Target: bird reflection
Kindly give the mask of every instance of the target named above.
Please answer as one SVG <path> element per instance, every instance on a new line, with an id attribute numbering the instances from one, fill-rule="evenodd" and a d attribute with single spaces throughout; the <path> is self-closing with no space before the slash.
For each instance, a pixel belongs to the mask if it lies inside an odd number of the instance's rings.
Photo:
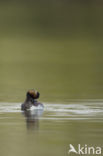
<path id="1" fill-rule="evenodd" d="M 29 110 L 27 111 L 23 111 L 23 113 L 26 119 L 26 125 L 28 130 L 38 130 L 39 128 L 39 117 L 43 114 L 43 110 L 32 110 L 34 111 Z"/>

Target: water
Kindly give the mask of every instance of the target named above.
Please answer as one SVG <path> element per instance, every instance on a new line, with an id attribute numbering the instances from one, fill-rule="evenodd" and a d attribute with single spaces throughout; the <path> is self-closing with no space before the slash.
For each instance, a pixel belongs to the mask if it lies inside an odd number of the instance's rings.
<path id="1" fill-rule="evenodd" d="M 92 146 L 103 146 L 103 68 L 103 2 L 95 0 L 91 1 L 79 1 L 75 0 L 71 1 L 60 0 L 56 1 L 37 0 L 21 1 L 13 0 L 7 1 L 0 1 L 0 79 L 0 156 L 55 156 L 68 156 L 69 144 L 73 144 L 76 148 L 78 144 L 84 145 L 85 144 Z M 27 90 L 35 88 L 40 92 L 40 102 L 44 102 L 44 111 L 39 111 L 23 113 L 20 108 L 21 104 L 24 101 Z"/>
<path id="2" fill-rule="evenodd" d="M 73 101 L 65 104 L 61 103 L 62 104 L 48 103 L 44 103 L 45 109 L 44 107 L 44 112 L 40 112 L 33 114 L 30 115 L 29 113 L 25 114 L 21 111 L 20 107 L 21 103 L 7 103 L 1 102 L 0 105 L 0 152 L 2 156 L 7 155 L 15 156 L 20 155 L 27 155 L 25 156 L 31 155 L 31 156 L 35 155 L 39 156 L 43 155 L 47 156 L 48 155 L 52 156 L 53 155 L 61 156 L 64 155 L 68 156 L 69 144 L 72 144 L 76 146 L 77 146 L 77 144 L 85 145 L 84 144 L 95 146 L 102 146 L 103 134 L 102 136 L 103 128 L 103 102 L 102 100 L 98 101 L 98 100 L 85 101 L 78 100 L 78 102 L 73 102 Z"/>

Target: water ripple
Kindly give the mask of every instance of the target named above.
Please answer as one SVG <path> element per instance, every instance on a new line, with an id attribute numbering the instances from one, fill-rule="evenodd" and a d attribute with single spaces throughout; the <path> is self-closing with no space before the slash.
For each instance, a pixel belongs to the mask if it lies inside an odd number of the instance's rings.
<path id="1" fill-rule="evenodd" d="M 103 119 L 103 101 L 92 101 L 94 102 L 90 101 L 91 102 L 87 101 L 88 102 L 79 101 L 81 102 L 77 102 L 73 103 L 73 102 L 66 104 L 60 103 L 62 104 L 49 103 L 45 103 L 44 101 L 44 115 L 41 117 L 39 118 L 47 120 L 51 119 L 49 120 L 55 119 L 56 121 L 56 119 L 60 120 L 64 119 L 67 120 L 71 120 L 78 119 L 76 120 L 85 119 L 92 119 L 90 118 L 99 119 Z M 0 105 L 0 113 L 8 113 L 21 112 L 21 103 L 15 103 L 1 102 Z"/>

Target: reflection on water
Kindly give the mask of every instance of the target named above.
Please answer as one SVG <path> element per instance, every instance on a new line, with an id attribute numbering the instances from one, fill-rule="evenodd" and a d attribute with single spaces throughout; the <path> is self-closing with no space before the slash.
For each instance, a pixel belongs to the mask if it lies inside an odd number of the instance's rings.
<path id="1" fill-rule="evenodd" d="M 90 100 L 83 101 L 78 101 L 72 102 L 61 104 L 63 103 L 54 104 L 56 103 L 44 103 L 44 112 L 37 111 L 33 112 L 24 112 L 24 114 L 22 114 L 21 109 L 21 103 L 0 103 L 0 152 L 2 156 L 8 155 L 13 156 L 18 156 L 18 154 L 24 156 L 28 156 L 31 152 L 31 156 L 37 155 L 38 156 L 44 156 L 42 155 L 49 156 L 55 155 L 58 156 L 68 156 L 68 152 L 69 144 L 75 145 L 77 148 L 77 144 L 85 145 L 84 144 L 95 146 L 102 146 L 103 134 L 103 100 L 94 100 L 88 101 Z"/>
<path id="2" fill-rule="evenodd" d="M 35 110 L 31 111 L 24 111 L 23 113 L 26 119 L 26 123 L 28 131 L 29 130 L 38 130 L 39 128 L 39 117 L 43 114 L 43 110 Z"/>

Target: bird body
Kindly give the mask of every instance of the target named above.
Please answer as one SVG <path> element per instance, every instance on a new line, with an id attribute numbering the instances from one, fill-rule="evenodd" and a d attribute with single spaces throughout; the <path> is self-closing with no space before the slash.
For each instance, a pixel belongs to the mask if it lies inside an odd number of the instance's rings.
<path id="1" fill-rule="evenodd" d="M 21 106 L 21 110 L 25 111 L 28 110 L 42 109 L 44 108 L 43 104 L 37 101 L 36 99 L 39 98 L 40 94 L 40 93 L 34 90 L 29 90 L 26 95 L 26 100 L 25 101 Z"/>

